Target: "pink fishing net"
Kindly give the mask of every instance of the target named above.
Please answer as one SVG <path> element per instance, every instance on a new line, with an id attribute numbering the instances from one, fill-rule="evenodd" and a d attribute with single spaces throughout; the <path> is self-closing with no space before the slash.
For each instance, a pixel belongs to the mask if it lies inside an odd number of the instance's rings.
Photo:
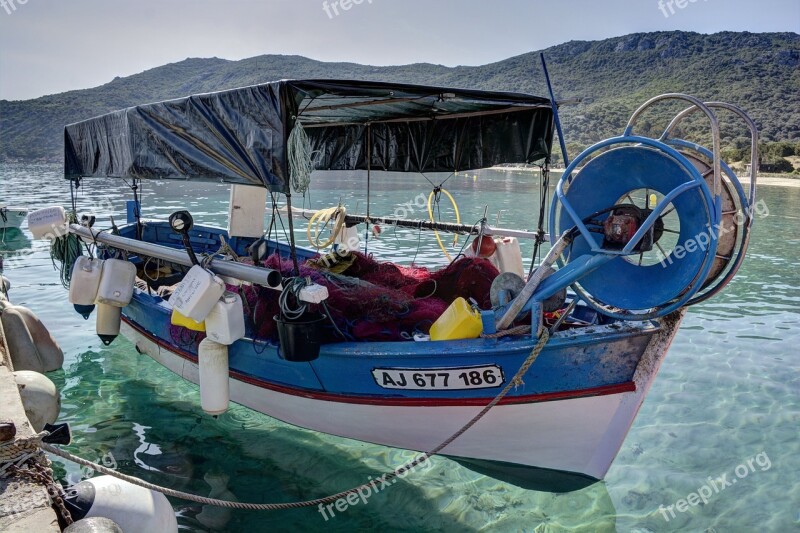
<path id="1" fill-rule="evenodd" d="M 313 282 L 328 287 L 327 310 L 338 329 L 348 340 L 365 341 L 398 341 L 411 339 L 416 332 L 428 333 L 431 326 L 457 296 L 475 300 L 482 309 L 491 309 L 489 293 L 492 282 L 500 273 L 488 260 L 477 258 L 461 258 L 442 269 L 434 271 L 421 267 L 405 267 L 391 263 L 383 263 L 361 253 L 354 252 L 355 260 L 342 274 L 335 274 L 323 269 L 316 268 L 307 262 L 300 264 L 300 277 L 310 277 Z M 228 290 L 238 291 L 243 297 L 246 315 L 250 316 L 252 332 L 257 338 L 272 339 L 277 338 L 277 329 L 273 317 L 280 313 L 278 299 L 281 292 L 257 286 L 234 287 L 229 285 Z M 292 276 L 292 261 L 274 254 L 261 263 L 264 267 L 279 270 L 284 277 Z M 327 341 L 344 340 L 331 325 Z M 320 306 L 311 306 L 310 311 L 327 312 Z"/>

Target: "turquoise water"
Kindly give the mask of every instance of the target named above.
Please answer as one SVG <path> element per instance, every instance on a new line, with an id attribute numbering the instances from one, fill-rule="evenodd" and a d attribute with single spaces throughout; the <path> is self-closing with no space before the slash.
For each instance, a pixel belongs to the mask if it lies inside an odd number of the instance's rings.
<path id="1" fill-rule="evenodd" d="M 385 531 L 614 531 L 635 532 L 684 531 L 800 531 L 800 441 L 800 355 L 800 273 L 796 265 L 800 258 L 800 188 L 760 187 L 770 215 L 757 220 L 749 257 L 734 282 L 716 299 L 692 308 L 606 480 L 580 491 L 561 495 L 528 491 L 476 474 L 445 458 L 434 458 L 430 469 L 412 474 L 385 491 L 326 521 L 315 509 L 268 513 L 230 512 L 173 500 L 182 531 L 351 531 L 379 529 Z M 50 374 L 62 393 L 61 421 L 70 422 L 75 436 L 69 450 L 156 483 L 204 495 L 213 494 L 256 502 L 292 501 L 323 496 L 367 481 L 413 457 L 411 452 L 345 440 L 293 427 L 236 405 L 216 420 L 201 414 L 197 388 L 178 379 L 120 337 L 111 347 L 104 347 L 94 334 L 94 325 L 75 314 L 51 264 L 46 243 L 32 241 L 26 230 L 0 235 L 13 302 L 34 309 L 61 344 L 66 354 L 65 370 Z M 487 204 L 492 223 L 500 210 L 500 225 L 532 229 L 535 225 L 537 185 L 531 175 L 483 171 L 450 178 L 445 186 L 458 198 L 465 224 L 479 220 Z M 224 225 L 227 214 L 227 186 L 176 183 L 145 185 L 143 215 L 160 218 L 179 208 L 188 208 L 200 222 Z M 27 205 L 31 209 L 68 202 L 69 190 L 56 165 L 0 165 L 0 203 Z M 379 256 L 403 262 L 444 262 L 432 235 L 388 228 L 368 245 Z M 425 217 L 416 196 L 431 189 L 423 177 L 374 179 L 370 193 L 372 214 L 389 214 L 411 201 L 415 217 Z M 96 211 L 104 228 L 110 213 L 121 222 L 130 192 L 121 182 L 87 179 L 77 204 L 83 210 L 103 199 Z M 342 199 L 353 213 L 365 211 L 364 178 L 354 178 L 345 184 L 315 175 L 310 206 L 330 206 Z M 57 475 L 66 482 L 77 481 L 83 474 L 76 466 L 55 460 Z M 706 486 L 712 493 L 682 513 L 673 506 Z M 708 479 L 725 475 L 737 482 L 714 492 Z M 742 464 L 747 474 L 737 479 L 736 470 Z M 453 212 L 443 206 L 442 217 L 449 220 Z M 298 229 L 298 240 L 305 243 L 304 230 Z"/>

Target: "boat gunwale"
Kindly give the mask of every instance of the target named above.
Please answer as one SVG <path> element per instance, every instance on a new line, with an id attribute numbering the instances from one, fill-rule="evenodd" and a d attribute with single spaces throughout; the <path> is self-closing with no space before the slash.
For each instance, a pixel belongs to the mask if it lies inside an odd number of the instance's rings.
<path id="1" fill-rule="evenodd" d="M 420 360 L 440 358 L 444 355 L 451 357 L 472 357 L 478 354 L 485 354 L 489 356 L 511 356 L 518 357 L 518 352 L 532 350 L 538 340 L 526 334 L 499 338 L 485 338 L 423 342 L 405 341 L 351 341 L 323 344 L 320 356 L 340 358 L 354 358 L 395 359 L 399 357 Z M 632 323 L 614 322 L 610 324 L 589 326 L 552 333 L 547 348 L 568 348 L 653 335 L 661 331 L 662 326 L 658 321 L 650 320 L 643 323 Z M 141 289 L 135 288 L 133 297 L 142 305 L 160 308 L 167 316 L 173 311 L 168 301 L 156 295 L 150 295 Z M 280 345 L 274 340 L 245 337 L 239 341 L 275 349 Z"/>
<path id="2" fill-rule="evenodd" d="M 271 381 L 231 368 L 229 372 L 231 378 L 251 385 L 281 393 L 315 400 L 341 403 L 386 406 L 419 407 L 461 407 L 484 406 L 495 396 L 481 397 L 410 397 L 390 394 L 374 394 L 368 393 L 348 394 L 318 389 L 308 389 Z M 497 404 L 501 406 L 537 403 L 627 393 L 635 393 L 638 389 L 635 381 L 629 380 L 620 383 L 580 389 L 529 394 L 505 397 Z M 198 365 L 198 356 L 184 349 L 173 345 L 151 333 L 124 315 L 122 321 L 138 334 L 142 335 L 158 346 L 193 364 Z"/>

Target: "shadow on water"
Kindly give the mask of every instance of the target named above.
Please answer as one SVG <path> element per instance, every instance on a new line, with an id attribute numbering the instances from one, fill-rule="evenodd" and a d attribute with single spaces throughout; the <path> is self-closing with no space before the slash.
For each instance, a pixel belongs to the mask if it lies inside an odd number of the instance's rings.
<path id="1" fill-rule="evenodd" d="M 0 229 L 0 254 L 5 254 L 26 249 L 31 246 L 31 241 L 23 231 L 17 228 L 8 228 L 6 229 Z"/>

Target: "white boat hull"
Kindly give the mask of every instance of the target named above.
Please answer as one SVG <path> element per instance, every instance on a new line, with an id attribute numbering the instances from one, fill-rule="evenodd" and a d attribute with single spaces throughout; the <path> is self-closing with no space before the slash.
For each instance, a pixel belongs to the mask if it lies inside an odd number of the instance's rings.
<path id="1" fill-rule="evenodd" d="M 16 229 L 20 228 L 28 213 L 28 210 L 24 208 L 14 207 L 0 207 L 0 230 L 16 228 Z"/>
<path id="2" fill-rule="evenodd" d="M 616 456 L 652 382 L 677 328 L 676 324 L 654 335 L 637 369 L 634 379 L 636 386 L 634 391 L 495 407 L 473 427 L 442 451 L 443 456 L 512 464 L 514 468 L 526 466 L 602 479 Z M 330 401 L 288 394 L 231 378 L 230 391 L 232 401 L 291 424 L 334 435 L 405 449 L 423 451 L 432 449 L 451 436 L 482 409 L 476 406 L 413 406 L 379 405 Z M 188 381 L 199 383 L 198 365 L 159 344 L 124 322 L 121 331 L 138 349 Z"/>

